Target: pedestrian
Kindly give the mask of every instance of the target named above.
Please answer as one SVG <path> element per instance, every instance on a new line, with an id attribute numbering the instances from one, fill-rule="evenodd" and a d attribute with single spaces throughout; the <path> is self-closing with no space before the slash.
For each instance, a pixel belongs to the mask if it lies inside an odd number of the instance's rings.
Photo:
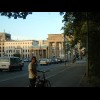
<path id="1" fill-rule="evenodd" d="M 29 76 L 29 80 L 30 84 L 29 87 L 35 87 L 35 85 L 37 74 L 37 60 L 35 56 L 33 56 L 30 63 L 29 62 L 28 68 Z"/>

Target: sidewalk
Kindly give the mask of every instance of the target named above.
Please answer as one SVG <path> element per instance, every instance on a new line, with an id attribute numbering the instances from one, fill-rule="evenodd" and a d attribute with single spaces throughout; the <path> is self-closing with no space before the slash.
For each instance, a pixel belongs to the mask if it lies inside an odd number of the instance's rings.
<path id="1" fill-rule="evenodd" d="M 79 85 L 79 87 L 95 87 L 91 84 L 90 84 L 88 79 L 86 75 L 86 73 L 84 73 L 84 76 L 83 76 Z M 85 56 L 82 60 L 78 60 L 74 63 L 79 64 L 87 63 Z"/>
<path id="2" fill-rule="evenodd" d="M 78 87 L 95 87 L 93 85 L 89 83 L 87 76 L 86 77 L 85 72 L 80 82 Z M 70 64 L 73 66 L 77 64 L 79 65 L 83 64 L 81 65 L 85 64 L 88 65 L 85 63 L 87 63 L 86 59 L 87 60 L 85 56 L 81 61 L 81 59 L 77 60 L 73 63 Z"/>
<path id="3" fill-rule="evenodd" d="M 83 57 L 82 61 L 81 59 L 75 61 L 75 63 L 80 63 L 78 64 L 82 63 L 86 63 L 87 62 L 86 59 L 87 61 L 86 57 Z"/>
<path id="4" fill-rule="evenodd" d="M 96 79 L 96 81 L 95 82 L 91 82 L 90 84 L 88 77 L 86 76 L 86 72 L 82 78 L 82 79 L 80 83 L 80 87 L 100 87 L 100 79 Z M 83 60 L 79 60 L 74 63 L 76 63 L 80 64 L 81 63 L 86 63 L 86 58 L 81 59 Z"/>
<path id="5" fill-rule="evenodd" d="M 91 84 L 90 84 L 88 79 L 86 75 L 84 75 L 80 83 L 80 86 L 78 87 L 96 87 L 94 86 Z"/>

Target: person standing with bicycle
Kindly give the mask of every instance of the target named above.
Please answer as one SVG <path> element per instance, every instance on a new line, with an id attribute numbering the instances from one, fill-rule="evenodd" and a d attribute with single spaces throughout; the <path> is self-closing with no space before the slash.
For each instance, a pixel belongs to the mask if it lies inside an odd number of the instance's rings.
<path id="1" fill-rule="evenodd" d="M 33 56 L 30 63 L 29 62 L 28 68 L 29 76 L 29 80 L 30 84 L 29 87 L 35 87 L 35 85 L 37 74 L 37 60 L 35 56 Z"/>

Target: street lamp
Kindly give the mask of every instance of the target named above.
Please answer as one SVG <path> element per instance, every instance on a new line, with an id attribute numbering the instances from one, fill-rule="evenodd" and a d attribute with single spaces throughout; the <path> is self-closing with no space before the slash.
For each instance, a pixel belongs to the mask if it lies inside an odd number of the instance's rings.
<path id="1" fill-rule="evenodd" d="M 69 63 L 68 57 L 69 45 L 67 42 L 67 60 Z"/>
<path id="2" fill-rule="evenodd" d="M 41 44 L 40 42 L 40 46 L 39 53 L 41 59 L 42 57 L 42 53 Z"/>
<path id="3" fill-rule="evenodd" d="M 65 62 L 64 60 L 65 63 L 65 67 L 66 65 L 66 35 L 64 33 L 64 56 Z"/>
<path id="4" fill-rule="evenodd" d="M 69 62 L 71 62 L 71 44 L 69 44 Z"/>

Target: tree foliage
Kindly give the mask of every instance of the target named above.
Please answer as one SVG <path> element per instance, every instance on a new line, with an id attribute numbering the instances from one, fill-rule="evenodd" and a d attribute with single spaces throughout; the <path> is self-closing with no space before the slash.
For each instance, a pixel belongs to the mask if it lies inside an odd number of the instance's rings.
<path id="1" fill-rule="evenodd" d="M 9 18 L 14 17 L 14 19 L 21 18 L 26 19 L 27 15 L 32 14 L 32 12 L 0 12 L 1 16 L 7 16 Z"/>
<path id="2" fill-rule="evenodd" d="M 75 16 L 75 19 L 73 19 L 72 28 L 73 26 L 73 35 L 75 36 L 75 40 L 73 42 L 74 45 L 78 40 L 81 40 L 82 44 L 82 45 L 86 47 L 87 43 L 88 42 L 88 60 L 89 66 L 90 76 L 96 76 L 100 78 L 100 69 L 99 65 L 100 59 L 99 61 L 100 57 L 100 48 L 99 50 L 100 41 L 99 37 L 100 33 L 100 12 L 66 12 L 64 15 L 64 22 L 67 23 L 68 23 L 70 17 L 68 16 L 73 15 L 74 18 Z M 72 29 L 67 26 L 69 25 L 64 24 L 64 33 L 67 34 L 69 33 L 65 30 Z M 88 40 L 87 42 L 87 35 L 88 36 Z"/>

